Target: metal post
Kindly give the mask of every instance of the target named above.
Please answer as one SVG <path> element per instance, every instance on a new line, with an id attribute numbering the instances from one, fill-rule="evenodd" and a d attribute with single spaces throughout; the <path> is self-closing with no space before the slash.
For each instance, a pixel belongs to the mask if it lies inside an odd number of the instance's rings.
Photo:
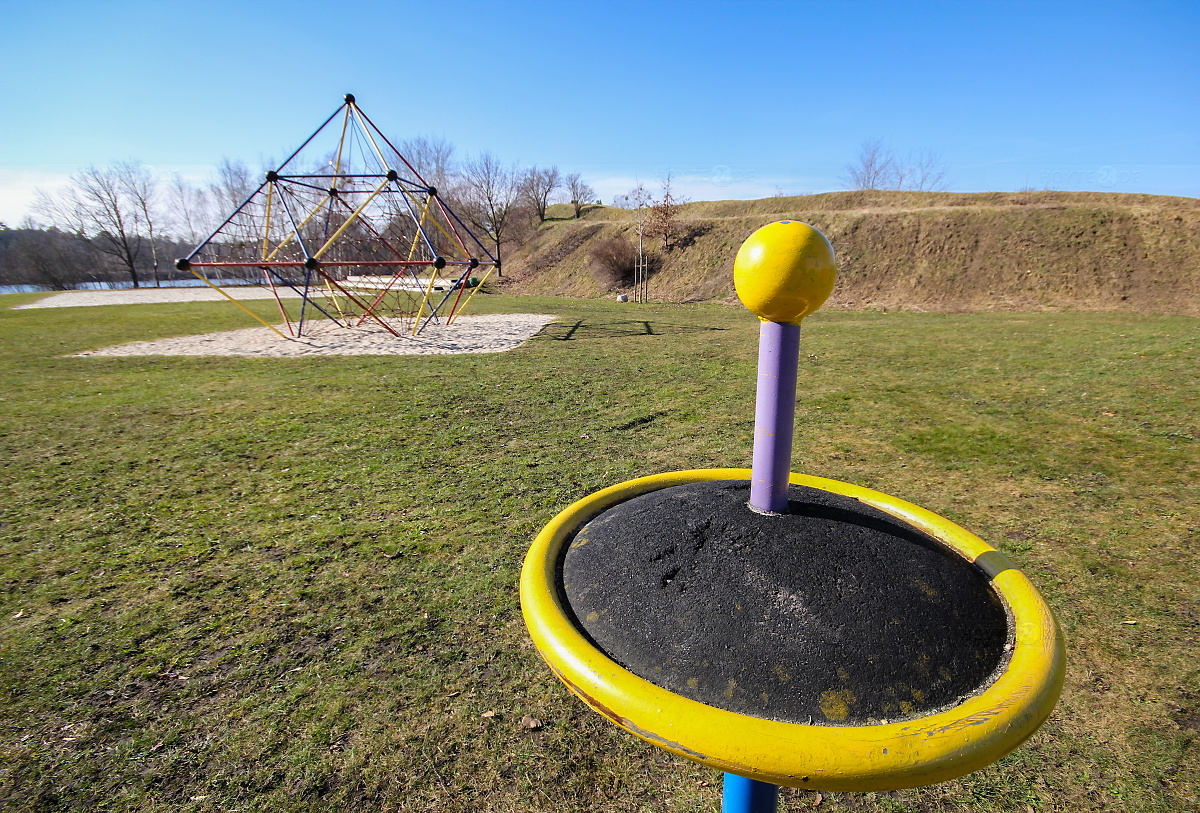
<path id="1" fill-rule="evenodd" d="M 788 505 L 788 481 L 790 473 L 800 332 L 800 324 L 763 321 L 760 327 L 760 339 L 750 505 L 752 509 L 770 513 L 785 513 Z"/>
<path id="2" fill-rule="evenodd" d="M 729 773 L 725 773 L 724 778 L 722 808 L 722 813 L 776 813 L 778 802 L 778 786 Z"/>
<path id="3" fill-rule="evenodd" d="M 645 277 L 646 266 L 643 249 L 643 234 L 644 228 L 639 222 L 639 228 L 638 259 L 635 274 L 635 291 L 634 302 L 643 302 L 642 293 L 642 288 Z M 639 198 L 638 211 L 638 216 L 641 217 L 641 209 L 642 205 Z"/>
<path id="4" fill-rule="evenodd" d="M 644 258 L 639 248 L 639 258 L 637 262 L 635 277 L 635 294 L 634 301 L 640 303 L 645 303 L 646 299 L 646 290 L 647 266 Z"/>

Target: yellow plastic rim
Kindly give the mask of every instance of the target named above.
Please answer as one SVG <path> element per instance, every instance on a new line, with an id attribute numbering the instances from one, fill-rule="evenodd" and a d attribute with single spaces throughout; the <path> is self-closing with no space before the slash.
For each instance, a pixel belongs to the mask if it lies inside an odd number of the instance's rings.
<path id="1" fill-rule="evenodd" d="M 750 469 L 704 469 L 665 473 L 624 482 L 589 495 L 561 512 L 539 533 L 525 559 L 520 582 L 521 610 L 533 641 L 555 674 L 591 708 L 626 730 L 659 747 L 716 769 L 780 785 L 847 791 L 887 790 L 933 784 L 978 770 L 1012 751 L 1037 730 L 1059 699 L 1065 674 L 1065 650 L 1061 633 L 1050 610 L 1029 580 L 992 547 L 954 523 L 915 505 L 883 493 L 824 478 L 792 474 L 789 482 L 850 497 L 890 514 L 941 541 L 983 571 L 1012 614 L 1016 642 L 1007 669 L 989 688 L 953 709 L 902 722 L 864 726 L 816 726 L 778 722 L 730 712 L 674 694 L 624 669 L 587 641 L 570 621 L 559 599 L 554 570 L 564 543 L 591 518 L 615 504 L 647 492 L 703 480 L 750 480 Z"/>

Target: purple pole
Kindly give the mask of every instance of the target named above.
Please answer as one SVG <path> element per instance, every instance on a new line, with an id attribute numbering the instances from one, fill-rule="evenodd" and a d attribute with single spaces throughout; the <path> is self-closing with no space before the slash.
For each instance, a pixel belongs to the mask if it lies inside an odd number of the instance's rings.
<path id="1" fill-rule="evenodd" d="M 752 510 L 773 513 L 785 513 L 787 508 L 795 407 L 800 331 L 800 324 L 761 321 L 752 474 L 749 505 Z M 725 773 L 722 813 L 775 813 L 778 801 L 778 786 Z"/>
<path id="2" fill-rule="evenodd" d="M 751 488 L 749 504 L 751 508 L 762 512 L 785 513 L 788 505 L 788 480 L 790 474 L 800 332 L 800 324 L 763 321 L 760 327 L 760 340 Z"/>

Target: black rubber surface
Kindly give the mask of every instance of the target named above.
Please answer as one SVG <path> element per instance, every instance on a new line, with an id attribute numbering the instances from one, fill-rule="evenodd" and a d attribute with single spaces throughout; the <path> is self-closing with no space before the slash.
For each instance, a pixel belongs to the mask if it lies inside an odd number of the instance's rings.
<path id="1" fill-rule="evenodd" d="M 818 490 L 792 486 L 788 515 L 764 516 L 748 509 L 749 484 L 745 480 L 693 483 L 652 492 L 614 506 L 587 523 L 566 548 L 559 567 L 563 598 L 577 625 L 608 656 L 644 679 L 699 702 L 744 714 L 795 723 L 862 725 L 921 716 L 949 706 L 991 684 L 1005 659 L 1009 620 L 999 599 L 979 570 L 919 531 L 853 499 Z"/>

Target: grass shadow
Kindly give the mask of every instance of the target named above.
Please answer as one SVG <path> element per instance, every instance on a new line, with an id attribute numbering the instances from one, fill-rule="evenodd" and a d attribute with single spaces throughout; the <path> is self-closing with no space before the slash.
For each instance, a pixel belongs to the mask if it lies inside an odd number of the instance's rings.
<path id="1" fill-rule="evenodd" d="M 558 322 L 549 324 L 539 334 L 539 338 L 546 338 L 557 341 L 573 341 L 581 339 L 627 338 L 640 336 L 677 335 L 715 331 L 726 331 L 730 329 L 724 327 L 654 323 L 648 320 L 619 321 L 605 324 L 591 323 L 585 319 L 578 319 L 573 322 Z"/>

